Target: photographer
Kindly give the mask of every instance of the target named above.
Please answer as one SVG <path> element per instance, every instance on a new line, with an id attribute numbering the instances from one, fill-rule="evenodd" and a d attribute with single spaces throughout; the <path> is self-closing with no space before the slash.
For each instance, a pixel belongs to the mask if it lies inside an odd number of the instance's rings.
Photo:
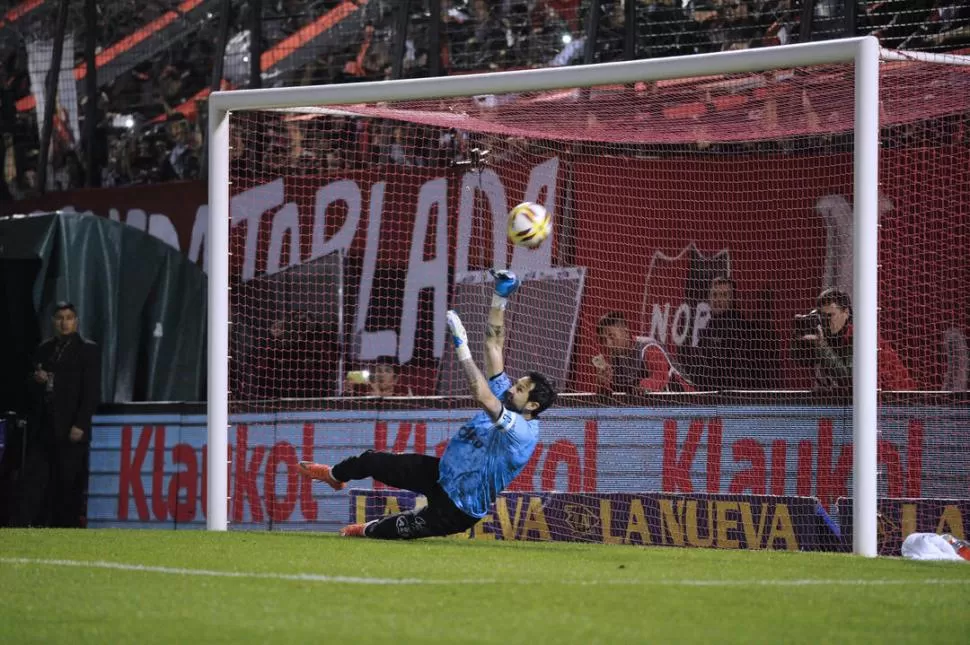
<path id="1" fill-rule="evenodd" d="M 824 290 L 818 297 L 816 308 L 807 314 L 795 317 L 796 339 L 793 346 L 793 356 L 796 361 L 812 363 L 813 369 L 813 391 L 829 394 L 851 395 L 852 381 L 853 336 L 851 304 L 849 295 L 840 290 L 832 288 Z M 879 338 L 878 345 L 878 386 L 880 390 L 905 391 L 918 389 L 902 361 L 888 343 Z"/>

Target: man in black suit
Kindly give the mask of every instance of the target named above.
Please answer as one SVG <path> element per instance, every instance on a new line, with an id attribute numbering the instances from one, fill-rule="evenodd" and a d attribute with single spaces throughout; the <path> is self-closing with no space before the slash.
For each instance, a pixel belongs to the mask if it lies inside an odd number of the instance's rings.
<path id="1" fill-rule="evenodd" d="M 773 365 L 776 361 L 773 340 L 769 331 L 760 325 L 753 323 L 734 307 L 735 283 L 731 278 L 720 277 L 713 279 L 709 294 L 711 317 L 706 327 L 699 332 L 697 358 L 692 375 L 699 388 L 703 390 L 762 390 L 777 387 L 772 381 Z"/>
<path id="2" fill-rule="evenodd" d="M 43 342 L 35 349 L 31 361 L 34 369 L 28 376 L 31 404 L 27 437 L 27 453 L 20 503 L 14 524 L 24 526 L 80 527 L 82 517 L 84 483 L 82 479 L 90 440 L 92 417 L 100 399 L 100 355 L 97 345 L 81 337 L 78 331 L 78 318 L 74 304 L 62 302 L 57 304 L 52 317 L 54 336 Z"/>

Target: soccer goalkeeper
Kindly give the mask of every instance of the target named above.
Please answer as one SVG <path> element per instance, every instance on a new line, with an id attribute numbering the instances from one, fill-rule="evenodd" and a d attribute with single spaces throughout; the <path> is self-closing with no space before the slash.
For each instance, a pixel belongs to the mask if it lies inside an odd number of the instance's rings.
<path id="1" fill-rule="evenodd" d="M 351 524 L 340 530 L 341 535 L 385 539 L 410 539 L 455 534 L 469 529 L 485 515 L 498 494 L 519 474 L 533 454 L 539 434 L 538 414 L 554 403 L 556 394 L 550 382 L 541 374 L 532 372 L 513 383 L 504 372 L 504 316 L 508 297 L 518 289 L 520 281 L 512 272 L 493 270 L 495 289 L 486 329 L 485 354 L 486 380 L 471 357 L 465 330 L 456 312 L 448 311 L 447 325 L 456 348 L 456 354 L 468 380 L 472 396 L 483 409 L 461 427 L 450 440 L 441 458 L 418 454 L 396 454 L 369 450 L 333 465 L 300 462 L 302 474 L 326 483 L 335 490 L 342 490 L 348 481 L 371 477 L 390 486 L 424 494 L 429 502 L 424 508 L 388 516 L 363 524 Z"/>

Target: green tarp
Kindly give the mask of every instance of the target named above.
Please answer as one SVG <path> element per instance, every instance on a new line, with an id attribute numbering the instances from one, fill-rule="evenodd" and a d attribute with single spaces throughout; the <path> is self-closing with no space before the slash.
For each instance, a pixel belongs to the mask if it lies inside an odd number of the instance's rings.
<path id="1" fill-rule="evenodd" d="M 102 358 L 102 389 L 104 402 L 204 400 L 206 295 L 206 275 L 182 254 L 148 234 L 109 219 L 86 215 L 56 213 L 21 217 L 0 218 L 0 293 L 4 309 L 0 322 L 0 337 L 10 341 L 0 356 L 4 369 L 0 406 L 15 410 L 22 399 L 18 393 L 29 369 L 29 353 L 39 341 L 51 335 L 50 317 L 55 301 L 71 300 L 78 308 L 81 334 L 100 345 Z"/>

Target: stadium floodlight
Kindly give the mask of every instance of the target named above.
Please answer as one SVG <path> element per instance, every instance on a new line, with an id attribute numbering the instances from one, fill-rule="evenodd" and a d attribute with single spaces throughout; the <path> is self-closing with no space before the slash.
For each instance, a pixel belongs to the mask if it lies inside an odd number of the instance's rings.
<path id="1" fill-rule="evenodd" d="M 227 446 L 229 409 L 230 283 L 230 121 L 237 116 L 283 111 L 291 115 L 340 114 L 476 132 L 495 137 L 533 137 L 546 141 L 592 143 L 605 145 L 695 143 L 699 146 L 726 143 L 744 146 L 819 133 L 844 135 L 853 160 L 851 234 L 850 258 L 854 333 L 852 404 L 853 551 L 866 556 L 877 555 L 877 462 L 879 261 L 880 77 L 882 60 L 912 60 L 901 54 L 884 52 L 874 37 L 862 37 L 748 50 L 593 65 L 422 79 L 216 92 L 209 98 L 208 349 L 208 529 L 227 529 Z M 788 74 L 790 78 L 809 78 L 816 88 L 833 79 L 840 91 L 828 99 L 820 123 L 788 127 L 783 123 L 773 131 L 761 131 L 748 114 L 727 109 L 723 127 L 702 129 L 703 119 L 679 119 L 684 129 L 673 133 L 651 128 L 649 121 L 638 131 L 635 110 L 665 92 L 695 92 L 703 112 L 705 97 L 730 85 L 741 90 L 763 81 L 770 73 L 775 81 Z M 612 104 L 629 115 L 627 127 L 604 128 L 599 120 L 611 112 L 582 108 L 583 100 Z M 582 113 L 582 121 L 541 123 L 543 116 L 528 124 L 528 98 L 536 111 L 552 107 L 562 119 Z M 784 121 L 786 106 L 805 103 L 801 96 L 779 96 L 771 109 L 780 112 L 770 118 Z M 918 64 L 965 64 L 958 57 L 922 54 Z M 500 110 L 490 117 L 488 111 L 518 100 L 523 99 L 513 121 L 504 119 Z M 572 103 L 544 107 L 544 96 L 587 88 L 570 94 Z"/>

